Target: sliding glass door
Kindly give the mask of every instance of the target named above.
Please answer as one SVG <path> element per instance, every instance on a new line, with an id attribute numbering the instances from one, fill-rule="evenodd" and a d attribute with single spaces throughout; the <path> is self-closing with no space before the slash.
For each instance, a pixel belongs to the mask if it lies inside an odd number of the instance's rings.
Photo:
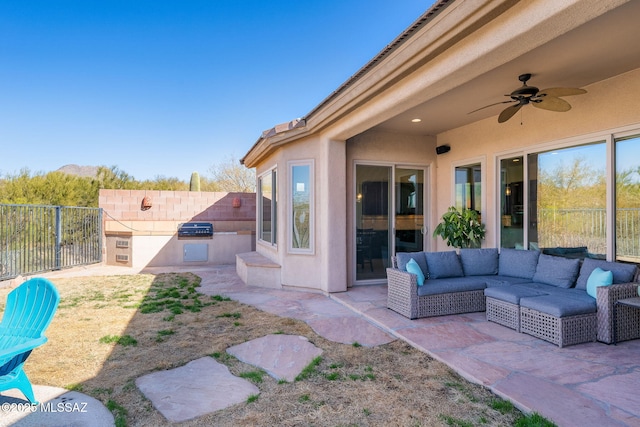
<path id="1" fill-rule="evenodd" d="M 424 216 L 425 170 L 421 169 L 381 165 L 356 165 L 356 197 L 355 256 L 356 282 L 386 280 L 386 269 L 390 264 L 391 257 L 396 251 L 407 252 L 423 251 L 424 247 L 425 223 Z"/>

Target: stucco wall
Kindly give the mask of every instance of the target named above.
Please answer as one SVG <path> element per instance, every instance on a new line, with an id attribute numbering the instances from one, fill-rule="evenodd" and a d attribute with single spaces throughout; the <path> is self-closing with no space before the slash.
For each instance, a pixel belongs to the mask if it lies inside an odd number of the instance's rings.
<path id="1" fill-rule="evenodd" d="M 321 263 L 317 261 L 321 258 L 322 251 L 318 250 L 318 239 L 315 235 L 314 254 L 289 254 L 287 249 L 290 235 L 287 225 L 288 209 L 290 209 L 289 172 L 288 162 L 314 159 L 317 165 L 320 154 L 318 139 L 307 139 L 288 145 L 286 150 L 278 150 L 266 159 L 257 169 L 258 176 L 275 167 L 277 168 L 277 245 L 271 245 L 260 240 L 260 235 L 257 236 L 256 250 L 260 253 L 281 266 L 281 278 L 283 286 L 295 286 L 313 289 L 321 289 Z M 319 202 L 319 182 L 318 175 L 323 172 L 316 165 L 314 184 L 315 203 L 314 207 L 315 211 L 313 230 L 318 231 L 318 219 L 322 214 L 323 208 Z"/>
<path id="2" fill-rule="evenodd" d="M 453 204 L 452 171 L 453 165 L 482 156 L 486 158 L 483 180 L 487 203 L 484 209 L 483 221 L 487 226 L 486 246 L 493 247 L 497 246 L 496 193 L 495 195 L 498 167 L 495 156 L 509 154 L 520 154 L 537 151 L 560 144 L 570 145 L 597 141 L 609 134 L 621 131 L 636 129 L 640 132 L 640 110 L 637 95 L 640 91 L 640 69 L 638 69 L 593 85 L 586 87 L 587 94 L 565 98 L 572 104 L 573 109 L 565 113 L 551 112 L 526 106 L 510 120 L 498 125 L 496 117 L 484 120 L 437 135 L 438 144 L 450 144 L 451 152 L 437 157 L 436 177 L 438 190 L 434 200 L 438 216 Z M 447 248 L 443 241 L 438 240 L 438 249 Z"/>

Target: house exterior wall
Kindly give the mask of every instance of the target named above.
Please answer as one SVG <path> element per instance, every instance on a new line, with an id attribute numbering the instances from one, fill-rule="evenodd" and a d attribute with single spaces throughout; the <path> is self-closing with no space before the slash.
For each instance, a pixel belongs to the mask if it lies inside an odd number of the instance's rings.
<path id="1" fill-rule="evenodd" d="M 256 247 L 257 252 L 281 265 L 281 278 L 283 286 L 293 286 L 330 292 L 334 292 L 346 290 L 346 264 L 345 257 L 346 249 L 342 243 L 345 228 L 344 207 L 345 158 L 344 151 L 344 142 L 328 140 L 316 137 L 302 140 L 287 146 L 287 150 L 277 150 L 256 168 L 258 178 L 273 168 L 277 168 L 277 245 L 272 245 L 260 240 L 259 232 Z M 313 160 L 315 173 L 313 177 L 314 193 L 313 216 L 314 246 L 311 253 L 289 253 L 288 242 L 291 237 L 290 228 L 286 225 L 289 211 L 291 194 L 289 187 L 289 162 Z M 334 230 L 328 234 L 324 230 Z"/>
<path id="2" fill-rule="evenodd" d="M 483 246 L 498 247 L 498 181 L 500 176 L 498 156 L 521 155 L 557 146 L 592 142 L 617 132 L 640 129 L 640 68 L 585 86 L 587 94 L 566 98 L 574 108 L 565 113 L 551 112 L 526 106 L 506 123 L 497 124 L 498 106 L 493 117 L 460 126 L 472 119 L 464 108 L 490 75 L 525 72 L 557 74 L 561 78 L 574 72 L 572 52 L 551 49 L 548 62 L 528 59 L 547 44 L 556 48 L 569 38 L 578 37 L 571 46 L 576 49 L 595 45 L 604 34 L 591 28 L 587 34 L 579 29 L 594 19 L 625 4 L 625 0 L 566 0 L 555 2 L 540 0 L 521 2 L 511 0 L 452 2 L 426 26 L 419 29 L 384 57 L 376 58 L 376 66 L 337 91 L 304 119 L 303 125 L 260 139 L 243 160 L 260 174 L 278 165 L 278 245 L 274 247 L 257 242 L 258 251 L 282 266 L 282 285 L 338 292 L 355 283 L 355 164 L 360 163 L 428 167 L 427 226 L 426 250 L 448 249 L 443 240 L 430 238 L 441 215 L 454 203 L 454 167 L 468 164 L 482 163 L 482 219 L 488 228 Z M 315 162 L 314 188 L 315 242 L 313 254 L 288 254 L 288 161 L 311 159 Z M 422 136 L 381 130 L 408 111 L 436 115 L 441 112 L 442 124 L 432 127 L 434 135 Z M 435 146 L 450 145 L 449 153 L 436 155 Z M 587 76 L 592 72 L 583 66 L 580 72 Z M 591 64 L 583 60 L 579 65 Z"/>
<path id="3" fill-rule="evenodd" d="M 435 194 L 434 204 L 438 213 L 433 219 L 431 229 L 435 226 L 439 217 L 453 202 L 452 170 L 455 164 L 463 163 L 468 159 L 482 157 L 486 158 L 483 183 L 487 202 L 484 207 L 483 220 L 487 227 L 487 233 L 484 245 L 488 247 L 499 247 L 496 214 L 497 208 L 496 193 L 499 177 L 498 172 L 497 155 L 543 149 L 545 145 L 563 143 L 596 141 L 607 135 L 617 131 L 637 129 L 640 134 L 640 110 L 637 96 L 640 92 L 640 68 L 602 82 L 585 87 L 587 94 L 569 98 L 573 108 L 566 113 L 549 112 L 528 106 L 506 123 L 497 124 L 495 117 L 445 132 L 437 136 L 438 145 L 447 144 L 451 146 L 451 151 L 438 157 L 437 171 L 435 178 L 438 190 Z M 438 250 L 446 249 L 446 244 L 439 238 L 436 246 Z M 599 100 L 606 100 L 605 104 Z"/>

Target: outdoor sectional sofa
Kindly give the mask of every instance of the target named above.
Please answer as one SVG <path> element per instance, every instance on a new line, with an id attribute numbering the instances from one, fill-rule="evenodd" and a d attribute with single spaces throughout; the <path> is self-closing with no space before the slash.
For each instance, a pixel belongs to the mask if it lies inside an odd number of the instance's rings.
<path id="1" fill-rule="evenodd" d="M 638 269 L 636 265 L 592 259 L 571 259 L 542 254 L 538 251 L 488 248 L 484 249 L 462 249 L 458 255 L 455 251 L 403 253 L 396 254 L 393 267 L 387 269 L 388 287 L 387 307 L 411 319 L 434 316 L 486 311 L 486 319 L 562 346 L 597 340 L 610 344 L 613 340 L 613 307 L 616 300 L 637 296 Z M 616 335 L 618 340 L 640 338 L 640 311 L 619 307 Z M 597 298 L 590 296 L 586 289 L 588 279 L 597 268 L 601 271 L 612 271 L 613 285 L 596 287 Z M 424 285 L 420 286 L 421 274 L 425 277 Z"/>

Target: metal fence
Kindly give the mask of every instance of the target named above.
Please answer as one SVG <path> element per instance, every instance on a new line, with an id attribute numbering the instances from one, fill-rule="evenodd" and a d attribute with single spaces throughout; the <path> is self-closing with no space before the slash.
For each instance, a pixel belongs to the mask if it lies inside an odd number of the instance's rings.
<path id="1" fill-rule="evenodd" d="M 606 254 L 606 209 L 539 209 L 538 214 L 538 236 L 540 247 L 570 247 L 587 246 L 592 253 L 601 254 Z M 636 262 L 640 262 L 640 208 L 617 208 L 616 213 L 616 258 Z"/>
<path id="2" fill-rule="evenodd" d="M 102 258 L 102 209 L 94 208 L 29 205 L 18 205 L 0 204 L 0 280 L 10 279 L 20 275 L 30 274 L 101 262 Z"/>

